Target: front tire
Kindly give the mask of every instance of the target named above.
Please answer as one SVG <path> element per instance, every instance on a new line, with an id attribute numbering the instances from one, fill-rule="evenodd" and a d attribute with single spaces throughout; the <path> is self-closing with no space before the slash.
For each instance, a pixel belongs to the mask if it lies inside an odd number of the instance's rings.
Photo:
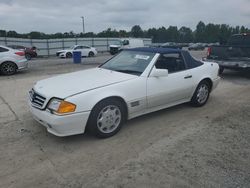
<path id="1" fill-rule="evenodd" d="M 125 120 L 125 115 L 126 113 L 124 105 L 119 101 L 115 99 L 107 99 L 98 103 L 93 109 L 91 113 L 89 118 L 87 127 L 91 134 L 95 135 L 96 137 L 103 138 L 107 138 L 112 136 L 119 132 Z"/>
<path id="2" fill-rule="evenodd" d="M 94 52 L 90 51 L 92 52 L 89 52 L 88 56 L 91 57 L 92 57 L 94 56 Z"/>
<path id="3" fill-rule="evenodd" d="M 211 88 L 210 84 L 207 81 L 203 80 L 205 81 L 201 81 L 197 87 L 195 91 L 191 100 L 191 104 L 196 107 L 200 107 L 206 104 L 207 101 L 209 97 Z"/>
<path id="4" fill-rule="evenodd" d="M 66 58 L 72 58 L 72 53 L 68 52 L 67 54 L 66 52 Z"/>
<path id="5" fill-rule="evenodd" d="M 4 75 L 12 75 L 16 73 L 17 69 L 17 67 L 15 63 L 11 62 L 5 62 L 1 64 L 0 68 L 0 72 Z"/>

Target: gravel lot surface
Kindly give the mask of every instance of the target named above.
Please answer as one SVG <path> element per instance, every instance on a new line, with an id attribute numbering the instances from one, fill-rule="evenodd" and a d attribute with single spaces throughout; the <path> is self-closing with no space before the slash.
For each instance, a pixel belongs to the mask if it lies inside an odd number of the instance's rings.
<path id="1" fill-rule="evenodd" d="M 46 132 L 45 128 L 32 119 L 27 106 L 27 93 L 36 81 L 56 75 L 94 67 L 104 62 L 112 56 L 105 54 L 97 57 L 83 59 L 83 64 L 72 64 L 72 60 L 68 59 L 47 58 L 31 60 L 29 69 L 10 77 L 0 76 L 0 187 L 18 187 L 22 188 L 33 187 L 70 187 L 74 188 L 87 187 L 144 187 L 198 187 L 226 187 L 250 187 L 250 73 L 228 71 L 226 70 L 218 87 L 211 95 L 207 105 L 201 108 L 195 108 L 185 104 L 146 115 L 129 121 L 117 135 L 108 139 L 98 139 L 86 134 L 62 138 L 56 137 Z M 195 57 L 200 58 L 207 52 L 191 52 Z"/>

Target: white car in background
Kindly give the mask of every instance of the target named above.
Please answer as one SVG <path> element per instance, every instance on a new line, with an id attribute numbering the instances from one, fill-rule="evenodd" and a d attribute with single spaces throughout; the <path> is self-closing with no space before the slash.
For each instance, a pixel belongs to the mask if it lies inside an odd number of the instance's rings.
<path id="1" fill-rule="evenodd" d="M 123 50 L 124 49 L 128 49 L 142 47 L 146 46 L 144 44 L 144 43 L 143 39 L 128 38 L 126 39 L 120 39 L 116 41 L 114 42 L 116 43 L 114 43 L 109 46 L 110 54 L 113 55 L 114 55 L 119 52 Z"/>
<path id="2" fill-rule="evenodd" d="M 72 58 L 74 50 L 75 51 L 79 51 L 81 52 L 81 56 L 84 57 L 92 57 L 97 55 L 97 51 L 96 48 L 91 47 L 86 45 L 75 45 L 68 49 L 57 51 L 56 54 L 58 56 L 61 58 Z"/>
<path id="3" fill-rule="evenodd" d="M 95 136 L 104 138 L 112 136 L 118 132 L 126 120 L 145 114 L 162 109 L 183 103 L 189 102 L 193 105 L 198 107 L 206 104 L 210 93 L 218 85 L 220 78 L 218 75 L 219 67 L 217 63 L 204 62 L 193 59 L 189 52 L 178 49 L 156 48 L 136 48 L 123 50 L 116 56 L 97 68 L 90 69 L 62 75 L 39 81 L 34 86 L 29 93 L 30 97 L 29 104 L 30 110 L 36 120 L 47 128 L 47 131 L 57 136 L 66 136 L 84 133 L 87 127 Z"/>
<path id="4" fill-rule="evenodd" d="M 24 51 L 16 50 L 3 46 L 0 45 L 0 74 L 7 75 L 11 75 L 15 74 L 17 70 L 20 70 L 25 69 L 28 67 L 28 63 L 26 58 L 25 57 L 25 53 Z"/>

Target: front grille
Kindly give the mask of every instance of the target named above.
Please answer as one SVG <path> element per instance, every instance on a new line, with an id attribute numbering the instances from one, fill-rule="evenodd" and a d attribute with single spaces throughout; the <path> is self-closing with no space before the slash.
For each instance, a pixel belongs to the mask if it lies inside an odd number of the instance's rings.
<path id="1" fill-rule="evenodd" d="M 33 105 L 39 108 L 42 108 L 43 107 L 46 100 L 46 98 L 42 96 L 37 93 L 32 89 L 29 93 L 31 102 Z"/>

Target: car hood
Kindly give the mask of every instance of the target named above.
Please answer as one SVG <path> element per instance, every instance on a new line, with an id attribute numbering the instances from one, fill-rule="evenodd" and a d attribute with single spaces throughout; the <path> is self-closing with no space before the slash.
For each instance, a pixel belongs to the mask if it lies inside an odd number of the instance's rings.
<path id="1" fill-rule="evenodd" d="M 37 92 L 43 96 L 47 98 L 57 97 L 63 99 L 68 97 L 74 95 L 91 90 L 122 82 L 132 79 L 137 78 L 137 76 L 118 72 L 100 68 L 91 69 L 65 74 L 58 76 L 39 81 L 35 85 L 33 89 Z"/>

